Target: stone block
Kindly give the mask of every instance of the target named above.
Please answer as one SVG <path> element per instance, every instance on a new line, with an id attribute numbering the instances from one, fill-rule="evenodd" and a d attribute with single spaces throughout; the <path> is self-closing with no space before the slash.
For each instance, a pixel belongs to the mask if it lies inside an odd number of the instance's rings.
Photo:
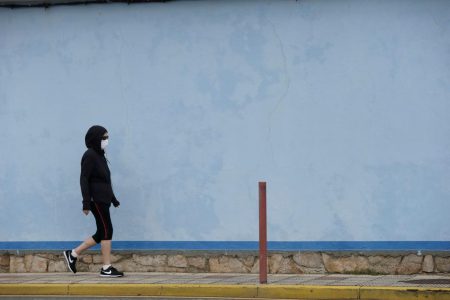
<path id="1" fill-rule="evenodd" d="M 188 265 L 198 269 L 206 271 L 205 269 L 206 267 L 206 258 L 204 257 L 188 257 L 187 262 L 188 260 Z"/>
<path id="2" fill-rule="evenodd" d="M 280 268 L 278 272 L 280 274 L 300 274 L 304 273 L 298 265 L 293 261 L 292 257 L 285 257 L 282 261 Z"/>
<path id="3" fill-rule="evenodd" d="M 435 259 L 436 268 L 438 272 L 446 273 L 450 273 L 450 257 L 442 257 L 436 256 Z"/>
<path id="4" fill-rule="evenodd" d="M 64 259 L 64 257 L 61 253 L 61 255 L 49 253 L 37 253 L 33 255 L 37 256 L 36 255 L 40 257 L 45 258 L 50 261 L 51 260 Z"/>
<path id="5" fill-rule="evenodd" d="M 119 254 L 111 254 L 111 263 L 114 264 L 122 260 L 126 256 Z M 130 256 L 126 257 L 129 259 L 132 257 Z"/>
<path id="6" fill-rule="evenodd" d="M 284 257 L 280 254 L 275 254 L 268 257 L 268 272 L 272 274 L 276 274 L 280 268 L 283 258 Z"/>
<path id="7" fill-rule="evenodd" d="M 435 264 L 434 265 L 434 260 L 432 255 L 426 255 L 424 258 L 423 264 L 422 267 L 422 271 L 426 273 L 430 273 L 434 272 Z"/>
<path id="8" fill-rule="evenodd" d="M 29 272 L 36 273 L 42 273 L 47 272 L 48 264 L 48 259 L 44 258 L 36 255 L 32 257 L 31 265 L 29 271 Z"/>
<path id="9" fill-rule="evenodd" d="M 10 273 L 23 273 L 27 272 L 25 266 L 24 257 L 18 256 L 13 256 L 15 255 L 11 256 L 10 257 Z"/>
<path id="10" fill-rule="evenodd" d="M 103 264 L 103 259 L 101 255 L 99 254 L 96 254 L 92 255 L 92 263 L 95 264 Z"/>
<path id="11" fill-rule="evenodd" d="M 94 254 L 96 255 L 92 255 L 92 263 L 95 264 L 103 264 L 103 260 L 102 255 L 98 254 Z"/>
<path id="12" fill-rule="evenodd" d="M 276 254 L 269 257 L 269 273 L 274 274 L 295 274 L 302 273 L 302 272 L 299 267 L 295 264 L 294 260 L 290 257 L 284 257 L 284 256 L 280 254 Z"/>
<path id="13" fill-rule="evenodd" d="M 141 255 L 133 254 L 132 259 L 137 263 L 146 266 L 160 267 L 164 267 L 166 266 L 167 256 L 165 255 Z"/>
<path id="14" fill-rule="evenodd" d="M 49 261 L 48 266 L 48 272 L 68 272 L 69 270 L 65 261 Z"/>
<path id="15" fill-rule="evenodd" d="M 25 255 L 24 260 L 25 267 L 28 273 L 30 271 L 32 262 L 33 260 L 33 255 L 31 254 L 27 254 L 29 255 Z"/>
<path id="16" fill-rule="evenodd" d="M 84 255 L 85 254 L 78 256 L 78 262 L 80 262 L 80 261 L 88 264 L 93 263 L 93 259 L 92 255 L 88 254 Z"/>
<path id="17" fill-rule="evenodd" d="M 255 260 L 255 256 L 251 255 L 249 256 L 243 257 L 241 260 L 245 266 L 250 267 L 248 268 L 252 268 L 254 264 Z"/>
<path id="18" fill-rule="evenodd" d="M 10 258 L 9 254 L 3 254 L 1 255 L 0 256 L 0 273 L 8 273 L 10 270 Z"/>
<path id="19" fill-rule="evenodd" d="M 402 275 L 407 275 L 419 273 L 422 271 L 422 266 L 423 256 L 419 256 L 414 254 L 410 254 L 408 255 L 403 257 L 402 261 L 397 269 L 397 274 Z"/>
<path id="20" fill-rule="evenodd" d="M 220 256 L 222 257 L 214 258 L 210 258 L 209 261 L 209 266 L 210 272 L 217 273 L 248 273 L 248 268 L 238 259 L 234 257 L 226 256 Z"/>
<path id="21" fill-rule="evenodd" d="M 369 269 L 369 265 L 368 258 L 360 255 L 340 256 L 334 257 L 334 256 L 324 253 L 323 252 L 322 256 L 325 268 L 327 272 L 332 273 L 356 273 L 356 274 L 365 272 Z"/>
<path id="22" fill-rule="evenodd" d="M 4 255 L 0 255 L 0 267 L 5 267 L 9 268 L 10 262 L 10 258 L 9 254 L 2 254 Z"/>
<path id="23" fill-rule="evenodd" d="M 260 269 L 259 264 L 259 258 L 256 258 L 253 266 L 252 267 L 250 272 L 254 274 L 258 274 Z"/>
<path id="24" fill-rule="evenodd" d="M 92 263 L 97 264 L 103 264 L 103 259 L 101 254 L 94 254 L 96 255 L 92 255 Z M 117 255 L 111 254 L 111 263 L 113 264 L 121 260 L 122 258 L 122 256 L 121 255 Z"/>
<path id="25" fill-rule="evenodd" d="M 180 255 L 175 255 L 173 256 L 168 256 L 168 265 L 169 267 L 186 268 L 188 265 L 187 259 L 184 256 Z"/>
<path id="26" fill-rule="evenodd" d="M 368 273 L 383 274 L 396 274 L 397 269 L 399 266 L 402 257 L 400 256 L 395 257 L 387 256 L 375 255 L 377 256 L 369 256 L 368 259 L 369 262 Z"/>
<path id="27" fill-rule="evenodd" d="M 77 272 L 86 272 L 90 271 L 89 266 L 90 265 L 85 263 L 79 262 L 78 261 L 76 266 L 77 268 Z M 95 270 L 99 272 L 101 270 L 99 269 L 97 270 Z"/>
<path id="28" fill-rule="evenodd" d="M 299 266 L 300 270 L 304 273 L 314 274 L 318 274 L 325 273 L 325 267 L 322 260 L 322 255 L 319 253 L 314 253 L 310 252 L 312 253 L 298 253 L 293 256 L 293 259 L 295 263 Z"/>

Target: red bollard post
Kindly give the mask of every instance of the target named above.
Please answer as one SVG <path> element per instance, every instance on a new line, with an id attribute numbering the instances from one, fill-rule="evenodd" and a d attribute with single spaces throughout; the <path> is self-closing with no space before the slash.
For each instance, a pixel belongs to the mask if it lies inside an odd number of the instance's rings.
<path id="1" fill-rule="evenodd" d="M 267 223 L 266 200 L 266 182 L 259 182 L 259 268 L 259 273 L 260 283 L 263 284 L 267 283 Z"/>

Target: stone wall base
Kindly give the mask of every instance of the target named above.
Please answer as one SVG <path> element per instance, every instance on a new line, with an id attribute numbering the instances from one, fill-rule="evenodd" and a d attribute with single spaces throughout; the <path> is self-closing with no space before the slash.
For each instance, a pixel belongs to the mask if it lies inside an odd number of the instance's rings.
<path id="1" fill-rule="evenodd" d="M 402 275 L 424 273 L 450 273 L 450 253 L 426 253 L 422 254 L 402 252 L 364 252 L 279 252 L 269 253 L 268 264 L 270 274 L 327 274 L 332 273 L 355 274 L 393 274 Z M 251 251 L 231 252 L 204 252 L 200 251 L 190 252 L 180 251 L 176 252 L 172 251 L 135 251 L 119 251 L 112 254 L 112 262 L 115 267 L 126 272 L 175 272 L 198 273 L 259 273 L 259 259 L 257 253 Z M 0 253 L 0 272 L 5 273 L 66 272 L 68 271 L 62 252 L 49 251 L 45 252 L 34 252 L 29 251 L 22 253 Z M 89 251 L 78 258 L 77 269 L 81 272 L 98 272 L 102 265 L 102 258 L 99 252 Z"/>

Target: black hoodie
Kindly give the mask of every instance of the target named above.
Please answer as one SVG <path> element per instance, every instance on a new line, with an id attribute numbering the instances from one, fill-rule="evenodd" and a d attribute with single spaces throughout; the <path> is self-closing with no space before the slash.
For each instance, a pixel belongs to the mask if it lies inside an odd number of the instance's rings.
<path id="1" fill-rule="evenodd" d="M 113 192 L 111 181 L 110 172 L 104 151 L 101 148 L 101 140 L 103 136 L 107 131 L 104 127 L 96 125 L 91 127 L 87 132 L 85 138 L 85 142 L 88 149 L 84 154 L 81 161 L 81 168 L 80 183 L 83 200 L 83 210 L 89 210 L 91 201 L 99 203 L 112 204 L 116 207 L 120 204 Z"/>

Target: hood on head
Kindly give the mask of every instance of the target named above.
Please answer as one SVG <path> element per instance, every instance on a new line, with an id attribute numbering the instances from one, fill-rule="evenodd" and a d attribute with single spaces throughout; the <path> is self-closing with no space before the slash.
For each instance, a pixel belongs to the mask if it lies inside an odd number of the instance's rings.
<path id="1" fill-rule="evenodd" d="M 103 127 L 98 125 L 93 125 L 95 126 L 90 127 L 86 134 L 85 139 L 85 143 L 87 148 L 91 148 L 100 153 L 101 153 L 105 152 L 101 149 L 101 140 L 102 136 L 108 131 Z"/>

